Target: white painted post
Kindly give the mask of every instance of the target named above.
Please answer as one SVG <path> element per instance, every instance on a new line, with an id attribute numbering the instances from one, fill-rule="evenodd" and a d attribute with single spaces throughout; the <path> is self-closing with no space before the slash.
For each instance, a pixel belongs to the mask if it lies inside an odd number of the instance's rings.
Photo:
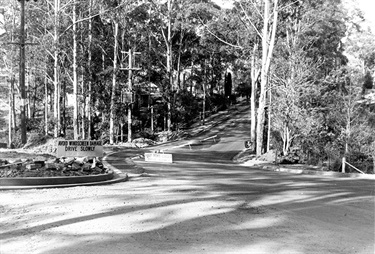
<path id="1" fill-rule="evenodd" d="M 342 173 L 345 173 L 345 168 L 346 160 L 344 156 L 342 159 Z"/>

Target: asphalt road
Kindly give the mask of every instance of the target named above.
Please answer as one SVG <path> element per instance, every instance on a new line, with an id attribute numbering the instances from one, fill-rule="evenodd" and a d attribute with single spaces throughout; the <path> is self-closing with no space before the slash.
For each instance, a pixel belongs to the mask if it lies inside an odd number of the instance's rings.
<path id="1" fill-rule="evenodd" d="M 349 253 L 374 254 L 375 227 L 374 180 L 354 178 L 336 178 L 328 176 L 298 175 L 262 170 L 255 167 L 246 167 L 232 163 L 231 158 L 243 148 L 243 141 L 248 135 L 248 113 L 231 115 L 231 121 L 218 125 L 198 140 L 218 134 L 218 140 L 204 142 L 201 146 L 172 148 L 183 143 L 165 145 L 161 148 L 173 155 L 174 163 L 150 163 L 141 158 L 130 164 L 125 163 L 125 158 L 133 156 L 141 151 L 127 150 L 111 155 L 109 159 L 122 170 L 136 171 L 142 168 L 147 172 L 140 177 L 132 177 L 129 181 L 105 186 L 77 187 L 73 188 L 0 192 L 1 203 L 0 230 L 0 254 L 17 253 L 256 253 Z"/>
<path id="2" fill-rule="evenodd" d="M 151 177 L 143 182 L 150 184 L 146 187 L 150 192 L 152 204 L 156 199 L 173 196 L 172 204 L 182 206 L 186 213 L 191 209 L 189 221 L 181 220 L 163 229 L 163 240 L 171 241 L 172 246 L 179 246 L 177 252 L 189 252 L 193 251 L 212 253 L 226 252 L 233 253 L 374 253 L 375 231 L 374 180 L 343 178 L 323 176 L 298 175 L 260 170 L 254 167 L 245 167 L 233 164 L 231 160 L 244 146 L 243 142 L 248 136 L 249 122 L 248 111 L 232 115 L 231 119 L 219 125 L 194 140 L 200 140 L 217 135 L 216 140 L 210 139 L 197 146 L 173 148 L 175 144 L 164 145 L 165 152 L 173 154 L 174 164 L 158 164 L 146 162 L 142 159 L 136 160 L 136 164 L 144 169 Z M 201 206 L 208 210 L 194 214 L 195 209 Z M 210 210 L 206 204 L 214 204 Z M 161 254 L 169 250 L 162 249 Z M 146 240 L 152 241 L 152 236 Z M 168 221 L 168 216 L 163 220 Z M 185 141 L 177 143 L 181 145 Z M 122 157 L 121 153 L 116 155 Z"/>

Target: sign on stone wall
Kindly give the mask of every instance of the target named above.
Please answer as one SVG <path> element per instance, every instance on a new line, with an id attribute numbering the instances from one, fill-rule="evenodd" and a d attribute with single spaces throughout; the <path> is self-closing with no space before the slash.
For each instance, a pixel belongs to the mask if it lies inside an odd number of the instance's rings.
<path id="1" fill-rule="evenodd" d="M 145 161 L 152 162 L 164 162 L 171 163 L 173 162 L 172 155 L 173 154 L 156 153 L 145 153 Z"/>
<path id="2" fill-rule="evenodd" d="M 61 140 L 63 141 L 58 141 L 57 150 L 57 157 L 103 157 L 103 148 L 102 141 L 100 140 Z"/>

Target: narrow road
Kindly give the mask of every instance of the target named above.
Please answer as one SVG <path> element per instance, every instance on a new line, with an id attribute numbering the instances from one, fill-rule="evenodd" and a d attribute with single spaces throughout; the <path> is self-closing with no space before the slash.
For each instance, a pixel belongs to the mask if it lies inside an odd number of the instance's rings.
<path id="1" fill-rule="evenodd" d="M 150 163 L 138 158 L 132 167 L 144 168 L 147 173 L 142 177 L 135 177 L 126 182 L 105 186 L 79 187 L 72 188 L 0 192 L 0 253 L 134 253 L 313 253 L 349 253 L 374 254 L 375 206 L 374 180 L 305 175 L 296 175 L 262 170 L 255 167 L 246 167 L 234 164 L 231 159 L 243 146 L 243 139 L 248 136 L 248 114 L 243 112 L 205 134 L 202 138 L 218 134 L 219 142 L 204 142 L 202 146 L 166 150 L 173 154 L 174 163 Z M 124 151 L 113 155 L 112 159 L 122 168 L 128 167 L 120 161 L 132 155 L 133 151 Z"/>

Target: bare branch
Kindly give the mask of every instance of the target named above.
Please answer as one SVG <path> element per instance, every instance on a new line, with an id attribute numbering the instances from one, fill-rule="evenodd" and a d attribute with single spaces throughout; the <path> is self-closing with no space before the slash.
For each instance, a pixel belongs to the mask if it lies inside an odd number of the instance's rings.
<path id="1" fill-rule="evenodd" d="M 241 2 L 240 1 L 240 5 L 242 10 L 246 17 L 246 18 L 250 24 L 254 29 L 260 38 L 262 38 L 262 35 L 251 20 L 247 13 L 246 12 Z M 259 10 L 258 11 L 259 13 Z"/>
<path id="2" fill-rule="evenodd" d="M 206 24 L 205 25 L 201 19 L 200 19 L 202 26 L 206 27 L 205 28 L 210 34 L 223 43 L 229 46 L 240 49 L 243 49 L 243 47 L 238 45 L 235 45 L 226 41 L 223 39 L 222 39 L 216 35 L 212 32 L 210 30 Z"/>
<path id="3" fill-rule="evenodd" d="M 74 2 L 74 0 L 70 0 L 72 1 L 69 1 L 63 6 L 62 7 L 60 6 L 59 10 L 61 10 L 67 7 L 72 3 L 70 2 Z"/>
<path id="4" fill-rule="evenodd" d="M 167 46 L 168 46 L 168 41 L 166 37 L 165 33 L 162 27 L 160 29 L 162 33 L 163 38 Z"/>
<path id="5" fill-rule="evenodd" d="M 61 36 L 71 29 L 74 25 L 85 21 L 104 14 L 110 11 L 116 10 L 126 4 L 124 2 L 114 8 L 107 9 L 103 11 L 88 17 L 78 20 L 74 23 L 70 24 L 60 35 Z"/>
<path id="6" fill-rule="evenodd" d="M 213 36 L 220 41 L 225 44 L 232 47 L 240 49 L 244 49 L 243 48 L 242 46 L 235 45 L 228 42 L 222 39 L 216 35 L 207 28 L 207 26 L 205 26 L 207 31 Z"/>
<path id="7" fill-rule="evenodd" d="M 286 5 L 279 9 L 280 11 L 298 2 L 300 2 L 300 0 L 297 0 L 293 2 L 287 5 Z"/>
<path id="8" fill-rule="evenodd" d="M 254 1 L 250 1 L 252 5 L 253 5 L 255 9 L 258 13 L 259 16 L 260 14 L 261 19 L 263 19 L 263 15 L 262 14 L 255 4 Z"/>
<path id="9" fill-rule="evenodd" d="M 40 31 L 40 34 L 45 34 L 42 32 L 47 32 L 49 35 L 53 37 L 54 36 L 53 33 L 49 32 L 51 31 L 46 30 L 42 31 L 37 27 L 36 29 L 39 33 Z"/>
<path id="10" fill-rule="evenodd" d="M 275 0 L 274 5 L 273 16 L 274 14 L 272 28 L 271 33 L 272 31 L 271 37 L 269 43 L 270 47 L 268 51 L 268 54 L 266 64 L 267 67 L 265 68 L 269 68 L 270 63 L 272 54 L 273 52 L 273 48 L 275 43 L 276 31 L 277 27 L 278 11 L 278 0 Z"/>

